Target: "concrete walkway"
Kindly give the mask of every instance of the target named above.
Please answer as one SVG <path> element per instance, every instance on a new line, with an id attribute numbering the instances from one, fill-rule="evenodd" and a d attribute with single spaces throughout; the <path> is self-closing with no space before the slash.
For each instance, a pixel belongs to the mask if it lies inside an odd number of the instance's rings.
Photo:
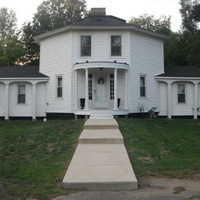
<path id="1" fill-rule="evenodd" d="M 62 183 L 64 189 L 92 190 L 96 190 L 98 191 L 102 190 L 106 191 L 111 190 L 133 190 L 138 188 L 138 184 L 133 169 L 129 160 L 127 152 L 124 145 L 123 138 L 119 130 L 118 123 L 113 119 L 90 119 L 85 122 L 84 129 L 79 138 L 79 143 Z"/>

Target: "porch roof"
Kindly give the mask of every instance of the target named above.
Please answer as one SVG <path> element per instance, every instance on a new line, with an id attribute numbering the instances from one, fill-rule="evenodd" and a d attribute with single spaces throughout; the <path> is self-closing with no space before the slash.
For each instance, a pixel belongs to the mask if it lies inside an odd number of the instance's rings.
<path id="1" fill-rule="evenodd" d="M 105 69 L 103 68 L 108 69 L 119 69 L 128 70 L 129 68 L 129 64 L 115 61 L 113 62 L 99 61 L 93 62 L 85 61 L 87 62 L 78 63 L 74 64 L 74 70 L 83 69 L 92 69 L 96 68 Z"/>

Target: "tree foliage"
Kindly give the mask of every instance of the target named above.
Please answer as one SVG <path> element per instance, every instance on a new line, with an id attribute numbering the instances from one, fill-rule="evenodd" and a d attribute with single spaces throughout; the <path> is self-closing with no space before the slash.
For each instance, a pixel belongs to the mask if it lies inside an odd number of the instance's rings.
<path id="1" fill-rule="evenodd" d="M 181 7 L 180 11 L 182 18 L 182 29 L 185 31 L 189 31 L 191 33 L 195 32 L 198 28 L 198 23 L 200 19 L 200 5 L 197 0 L 180 0 L 180 3 Z"/>
<path id="2" fill-rule="evenodd" d="M 23 27 L 23 35 L 22 39 L 23 41 L 26 45 L 26 49 L 28 53 L 26 57 L 27 62 L 31 62 L 31 64 L 38 64 L 39 58 L 39 47 L 34 41 L 33 37 L 39 34 L 59 28 L 63 27 L 70 24 L 81 20 L 82 18 L 86 13 L 86 4 L 85 0 L 46 0 L 41 3 L 41 4 L 38 8 L 33 18 L 33 21 L 31 22 L 26 23 Z"/>
<path id="3" fill-rule="evenodd" d="M 2 32 L 2 38 L 7 37 L 15 35 L 16 27 L 16 23 L 17 21 L 15 12 L 11 10 L 10 11 L 6 8 L 0 8 L 0 29 Z"/>
<path id="4" fill-rule="evenodd" d="M 171 21 L 171 17 L 169 16 L 164 16 L 164 15 L 157 19 L 152 15 L 145 14 L 138 17 L 132 17 L 129 23 L 134 25 L 148 30 L 153 31 L 160 33 L 169 34 L 170 32 Z"/>
<path id="5" fill-rule="evenodd" d="M 23 44 L 18 40 L 16 36 L 11 36 L 13 37 L 6 38 L 6 37 L 1 40 L 0 45 L 0 66 L 8 66 L 20 64 L 20 58 L 24 56 L 26 53 L 25 49 L 23 48 Z"/>
<path id="6" fill-rule="evenodd" d="M 10 11 L 6 8 L 1 8 L 0 11 L 0 29 L 2 32 L 2 36 L 0 39 L 0 66 L 16 65 L 20 63 L 20 59 L 26 54 L 26 50 L 25 52 L 22 42 L 18 40 L 18 35 L 16 32 L 16 28 L 17 24 L 16 23 L 17 21 L 15 12 L 11 10 Z"/>

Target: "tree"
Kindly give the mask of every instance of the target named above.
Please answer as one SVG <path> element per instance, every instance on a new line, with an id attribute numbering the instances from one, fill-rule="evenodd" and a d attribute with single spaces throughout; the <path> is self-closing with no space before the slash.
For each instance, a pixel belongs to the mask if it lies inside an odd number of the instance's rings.
<path id="1" fill-rule="evenodd" d="M 82 18 L 86 13 L 86 4 L 85 0 L 47 0 L 42 2 L 42 3 L 38 8 L 33 18 L 33 21 L 31 22 L 26 23 L 23 27 L 23 35 L 22 39 L 23 41 L 26 45 L 26 49 L 28 53 L 26 57 L 27 61 L 35 64 L 38 64 L 39 60 L 39 47 L 34 41 L 33 37 L 39 34 L 59 28 L 63 27 L 70 24 L 81 20 Z"/>
<path id="2" fill-rule="evenodd" d="M 1 8 L 0 11 L 0 29 L 2 32 L 2 38 L 7 37 L 9 37 L 15 35 L 16 27 L 16 21 L 17 21 L 15 12 L 11 10 L 10 11 L 6 8 Z"/>
<path id="3" fill-rule="evenodd" d="M 156 19 L 155 19 L 153 15 L 143 14 L 145 15 L 141 15 L 137 18 L 138 17 L 132 17 L 129 23 L 151 31 L 154 31 L 160 33 L 167 34 L 169 35 L 171 31 L 170 32 L 171 21 L 171 17 L 169 16 L 161 16 L 160 18 Z"/>
<path id="4" fill-rule="evenodd" d="M 180 0 L 180 3 L 181 7 L 180 11 L 182 18 L 182 29 L 185 31 L 189 31 L 190 33 L 194 33 L 197 29 L 198 28 L 198 24 L 200 17 L 200 4 L 198 4 L 198 1 L 194 0 Z"/>
<path id="5" fill-rule="evenodd" d="M 0 47 L 0 66 L 4 66 L 15 65 L 20 64 L 20 58 L 24 56 L 26 53 L 25 49 L 23 48 L 23 44 L 18 40 L 16 36 L 11 36 L 13 37 L 6 38 L 6 37 L 1 40 Z"/>

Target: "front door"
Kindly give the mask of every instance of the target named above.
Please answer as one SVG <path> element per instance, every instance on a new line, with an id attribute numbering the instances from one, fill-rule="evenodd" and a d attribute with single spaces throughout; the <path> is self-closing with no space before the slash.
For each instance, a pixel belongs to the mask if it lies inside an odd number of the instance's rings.
<path id="1" fill-rule="evenodd" d="M 108 94 L 107 90 L 108 86 L 107 80 L 107 76 L 106 74 L 102 74 L 100 75 L 96 75 L 95 78 L 95 108 L 108 108 Z"/>

